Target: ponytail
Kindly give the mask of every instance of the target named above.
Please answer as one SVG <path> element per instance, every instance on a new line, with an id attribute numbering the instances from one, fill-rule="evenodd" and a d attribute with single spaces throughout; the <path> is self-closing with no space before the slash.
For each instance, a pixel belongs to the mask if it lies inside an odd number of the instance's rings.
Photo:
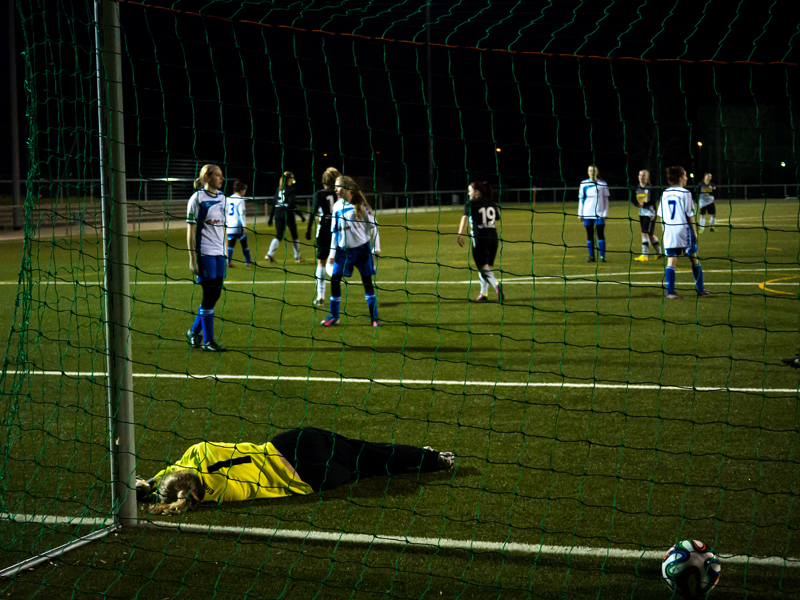
<path id="1" fill-rule="evenodd" d="M 346 191 L 346 198 L 349 194 L 348 202 L 354 206 L 356 218 L 360 221 L 366 220 L 366 212 L 369 206 L 367 202 L 366 198 L 353 179 L 347 176 L 341 176 L 337 179 L 342 181 L 342 184 Z"/>
<path id="2" fill-rule="evenodd" d="M 194 180 L 194 185 L 195 189 L 202 189 L 205 185 L 212 170 L 219 167 L 214 164 L 205 164 L 201 169 L 198 178 Z"/>
<path id="3" fill-rule="evenodd" d="M 279 181 L 279 189 L 283 191 L 286 187 L 286 181 L 290 178 L 294 179 L 295 178 L 294 174 L 290 171 L 285 171 L 282 175 Z"/>

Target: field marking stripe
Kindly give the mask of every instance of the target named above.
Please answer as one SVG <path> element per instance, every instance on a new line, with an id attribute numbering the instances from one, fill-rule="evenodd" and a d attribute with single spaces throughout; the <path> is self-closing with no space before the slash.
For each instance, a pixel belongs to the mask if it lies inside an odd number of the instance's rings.
<path id="1" fill-rule="evenodd" d="M 205 525 L 144 520 L 140 519 L 138 525 L 161 529 L 170 529 L 184 532 L 210 534 L 215 533 L 236 536 L 251 536 L 286 540 L 386 546 L 419 547 L 439 549 L 533 555 L 560 555 L 572 557 L 615 558 L 630 560 L 662 560 L 666 550 L 660 551 L 634 550 L 577 546 L 565 546 L 508 542 L 496 542 L 403 536 L 393 536 L 317 531 L 291 530 Z M 21 523 L 35 522 L 50 525 L 62 524 L 92 526 L 105 526 L 114 522 L 111 518 L 63 517 L 4 513 L 0 518 Z M 718 554 L 725 564 L 743 564 L 757 566 L 800 567 L 800 558 L 754 557 Z"/>
<path id="2" fill-rule="evenodd" d="M 776 282 L 785 280 L 790 279 L 796 279 L 800 276 L 791 276 L 765 281 L 759 284 L 759 288 L 763 289 L 763 290 L 775 293 L 787 295 L 796 295 L 790 292 L 784 292 L 771 289 L 767 287 L 768 285 L 772 287 L 779 286 L 783 286 L 790 285 L 795 286 L 799 284 L 795 283 L 790 284 L 782 283 L 776 283 Z"/>
<path id="3" fill-rule="evenodd" d="M 540 281 L 509 279 L 500 280 L 505 285 L 514 285 L 535 283 L 535 285 L 588 285 L 659 286 L 661 281 L 619 281 L 609 280 L 579 281 L 568 279 Z M 462 285 L 476 284 L 477 280 L 472 281 L 467 280 L 463 281 L 385 281 L 375 282 L 379 285 Z M 241 285 L 280 285 L 299 284 L 316 285 L 315 280 L 288 280 L 284 281 L 225 281 L 224 286 Z M 724 282 L 704 281 L 705 286 L 756 286 L 763 289 L 763 281 L 743 282 Z M 155 282 L 149 281 L 141 282 L 131 282 L 131 287 L 149 285 L 195 285 L 193 281 L 187 281 Z M 46 283 L 37 283 L 37 285 L 79 285 L 85 287 L 102 285 L 102 283 L 94 282 L 51 281 Z M 777 286 L 797 286 L 797 283 L 776 283 Z M 17 282 L 0 282 L 0 285 L 17 285 Z M 399 290 L 385 289 L 382 291 L 401 291 Z M 663 278 L 662 273 L 657 274 Z M 545 279 L 553 279 L 551 276 Z"/>
<path id="4" fill-rule="evenodd" d="M 316 382 L 364 384 L 403 385 L 485 387 L 525 387 L 599 389 L 645 390 L 752 393 L 786 393 L 797 394 L 800 388 L 740 388 L 718 387 L 698 387 L 650 384 L 622 384 L 543 382 L 502 382 L 480 381 L 391 379 L 378 379 L 335 377 L 315 377 L 272 375 L 229 375 L 225 374 L 203 375 L 176 373 L 132 373 L 133 378 L 195 379 L 222 380 Z M 102 377 L 107 375 L 102 372 L 32 371 L 30 373 L 48 376 L 64 376 L 77 378 Z"/>

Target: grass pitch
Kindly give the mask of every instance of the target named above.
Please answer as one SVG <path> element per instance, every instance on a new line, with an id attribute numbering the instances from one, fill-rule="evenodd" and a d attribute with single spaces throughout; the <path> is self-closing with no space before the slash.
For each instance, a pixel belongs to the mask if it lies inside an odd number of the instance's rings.
<path id="1" fill-rule="evenodd" d="M 313 249 L 303 248 L 307 263 L 295 264 L 286 245 L 276 265 L 262 265 L 272 232 L 261 222 L 248 237 L 259 267 L 230 269 L 217 309 L 216 336 L 229 351 L 217 356 L 188 348 L 185 337 L 201 294 L 190 281 L 184 229 L 142 232 L 130 239 L 132 330 L 138 472 L 149 477 L 198 440 L 263 442 L 281 430 L 305 424 L 371 440 L 433 446 L 459 456 L 453 472 L 368 480 L 318 496 L 202 508 L 172 522 L 247 530 L 239 536 L 166 530 L 127 530 L 0 583 L 0 594 L 15 597 L 164 597 L 269 598 L 569 597 L 636 598 L 670 597 L 660 580 L 660 562 L 641 552 L 665 552 L 678 539 L 702 539 L 724 557 L 720 597 L 797 597 L 798 536 L 798 374 L 779 362 L 800 347 L 800 243 L 797 201 L 718 203 L 718 231 L 703 233 L 698 246 L 710 297 L 695 298 L 689 259 L 679 258 L 677 279 L 684 301 L 663 299 L 663 261 L 633 262 L 640 251 L 638 218 L 622 205 L 613 205 L 606 231 L 609 262 L 586 264 L 585 234 L 577 218 L 555 204 L 505 209 L 495 273 L 503 279 L 506 302 L 474 303 L 479 283 L 468 251 L 455 243 L 460 212 L 380 214 L 382 253 L 378 267 L 378 305 L 384 328 L 371 328 L 358 276 L 344 287 L 340 327 L 321 327 L 328 307 L 314 307 Z M 80 237 L 31 239 L 24 263 L 21 242 L 3 242 L 0 327 L 9 332 L 3 386 L 3 509 L 5 514 L 104 517 L 110 512 L 106 402 L 101 245 L 92 229 Z M 3 567 L 89 531 L 75 525 L 2 525 Z M 457 547 L 409 546 L 324 541 L 317 533 L 422 538 Z M 506 552 L 470 550 L 470 542 L 521 544 Z M 780 557 L 786 561 L 744 563 L 732 557 Z M 304 533 L 305 539 L 257 534 L 274 530 Z"/>

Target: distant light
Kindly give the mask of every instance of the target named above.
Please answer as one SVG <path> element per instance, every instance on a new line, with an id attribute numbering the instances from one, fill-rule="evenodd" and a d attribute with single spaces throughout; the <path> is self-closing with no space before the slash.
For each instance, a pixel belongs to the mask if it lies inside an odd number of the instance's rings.
<path id="1" fill-rule="evenodd" d="M 380 151 L 376 151 L 376 154 L 380 154 Z"/>
<path id="2" fill-rule="evenodd" d="M 689 177 L 693 179 L 694 178 L 694 174 L 692 172 L 691 174 L 690 172 Z"/>
<path id="3" fill-rule="evenodd" d="M 703 143 L 702 145 L 702 142 L 698 141 L 697 144 L 698 147 L 702 147 Z"/>
<path id="4" fill-rule="evenodd" d="M 499 152 L 497 153 L 501 152 L 501 148 L 496 148 L 496 152 Z"/>
<path id="5" fill-rule="evenodd" d="M 326 157 L 329 155 L 326 153 L 324 153 L 323 156 Z"/>
<path id="6" fill-rule="evenodd" d="M 786 163 L 782 161 L 781 163 L 780 163 L 782 167 L 785 167 L 786 165 Z"/>

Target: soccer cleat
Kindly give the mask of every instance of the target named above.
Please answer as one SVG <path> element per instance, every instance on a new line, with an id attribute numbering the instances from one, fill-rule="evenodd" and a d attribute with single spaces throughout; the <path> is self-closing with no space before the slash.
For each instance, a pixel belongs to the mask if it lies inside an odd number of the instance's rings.
<path id="1" fill-rule="evenodd" d="M 255 263 L 252 261 L 248 262 L 246 262 L 245 265 L 247 267 L 253 267 Z"/>
<path id="2" fill-rule="evenodd" d="M 488 301 L 488 297 L 487 296 L 483 294 L 479 294 L 479 295 L 475 300 L 475 302 L 484 302 Z"/>
<path id="3" fill-rule="evenodd" d="M 588 263 L 592 263 L 595 262 L 595 258 L 591 256 L 590 256 L 587 261 Z"/>
<path id="4" fill-rule="evenodd" d="M 798 362 L 798 358 L 796 355 L 795 357 L 787 358 L 781 358 L 782 362 L 787 366 L 789 366 L 796 369 L 800 368 L 800 362 Z"/>
<path id="5" fill-rule="evenodd" d="M 648 262 L 649 260 L 648 256 L 646 255 L 640 255 L 634 259 L 634 261 L 639 262 Z"/>
<path id="6" fill-rule="evenodd" d="M 455 463 L 455 457 L 453 453 L 449 452 L 443 452 L 439 453 L 438 460 L 438 465 L 441 470 L 448 470 L 452 469 Z"/>
<path id="7" fill-rule="evenodd" d="M 710 227 L 710 232 L 716 232 L 716 228 L 714 227 Z"/>
<path id="8" fill-rule="evenodd" d="M 660 260 L 664 258 L 665 257 L 661 254 L 656 254 L 654 260 Z"/>
<path id="9" fill-rule="evenodd" d="M 704 289 L 698 292 L 697 291 L 697 296 L 700 297 L 710 295 L 710 293 L 708 290 Z"/>
<path id="10" fill-rule="evenodd" d="M 504 299 L 504 294 L 502 288 L 502 284 L 498 283 L 496 287 L 495 288 L 496 294 L 499 301 L 499 302 L 503 303 Z"/>
<path id="11" fill-rule="evenodd" d="M 202 347 L 202 335 L 199 333 L 193 333 L 190 329 L 187 333 L 187 337 L 189 344 L 193 348 L 198 348 Z"/>
<path id="12" fill-rule="evenodd" d="M 300 263 L 305 262 L 305 259 L 301 257 L 295 257 L 294 261 L 297 263 Z"/>
<path id="13" fill-rule="evenodd" d="M 218 345 L 216 341 L 212 340 L 202 345 L 202 349 L 207 352 L 224 352 L 225 350 L 224 348 Z"/>
<path id="14" fill-rule="evenodd" d="M 606 263 L 607 262 L 605 257 L 603 257 L 599 260 L 603 263 Z"/>
<path id="15" fill-rule="evenodd" d="M 228 264 L 228 268 L 236 268 L 236 266 L 233 262 L 229 262 Z"/>
<path id="16" fill-rule="evenodd" d="M 326 319 L 322 320 L 320 324 L 326 327 L 328 327 L 336 325 L 339 323 L 339 318 L 332 315 L 329 315 Z"/>
<path id="17" fill-rule="evenodd" d="M 379 320 L 375 319 L 373 319 L 372 322 L 372 326 L 375 327 L 382 327 L 383 325 Z"/>
<path id="18" fill-rule="evenodd" d="M 324 297 L 317 297 L 313 302 L 314 305 L 322 305 L 326 302 L 325 301 Z"/>
<path id="19" fill-rule="evenodd" d="M 704 227 L 700 227 L 698 230 L 699 233 L 703 233 L 705 230 L 705 228 Z"/>
<path id="20" fill-rule="evenodd" d="M 268 254 L 264 257 L 270 262 L 268 263 L 275 263 L 276 261 L 272 255 Z"/>
<path id="21" fill-rule="evenodd" d="M 683 296 L 673 293 L 672 294 L 668 294 L 666 297 L 666 299 L 673 300 L 682 300 L 683 298 Z"/>

